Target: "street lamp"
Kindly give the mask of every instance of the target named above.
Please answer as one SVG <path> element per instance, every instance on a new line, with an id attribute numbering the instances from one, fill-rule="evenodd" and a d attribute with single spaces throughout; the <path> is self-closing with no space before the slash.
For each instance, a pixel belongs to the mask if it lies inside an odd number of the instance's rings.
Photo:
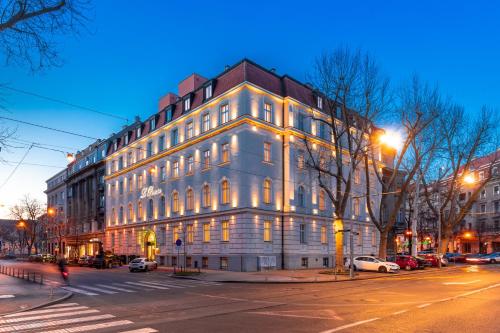
<path id="1" fill-rule="evenodd" d="M 402 144 L 402 139 L 401 134 L 395 131 L 391 130 L 385 130 L 385 132 L 379 136 L 379 142 L 382 144 L 392 148 L 397 149 L 396 150 L 400 148 Z"/>
<path id="2" fill-rule="evenodd" d="M 469 173 L 470 174 L 465 175 L 463 178 L 464 183 L 469 184 L 473 184 L 475 181 L 474 175 Z"/>
<path id="3" fill-rule="evenodd" d="M 47 212 L 48 216 L 53 217 L 54 217 L 56 212 L 54 208 L 53 207 L 49 207 L 47 210 Z"/>
<path id="4" fill-rule="evenodd" d="M 25 221 L 21 219 L 17 224 L 17 227 L 21 229 L 24 229 L 26 227 L 26 223 Z"/>

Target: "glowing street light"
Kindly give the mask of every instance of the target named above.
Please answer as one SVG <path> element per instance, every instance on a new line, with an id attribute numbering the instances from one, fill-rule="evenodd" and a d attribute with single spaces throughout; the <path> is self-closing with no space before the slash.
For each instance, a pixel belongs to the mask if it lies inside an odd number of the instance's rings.
<path id="1" fill-rule="evenodd" d="M 55 209 L 53 207 L 49 207 L 47 211 L 47 213 L 50 217 L 54 217 L 55 215 Z"/>
<path id="2" fill-rule="evenodd" d="M 469 184 L 473 184 L 475 181 L 474 175 L 472 174 L 468 174 L 466 175 L 465 175 L 463 179 L 464 183 Z"/>
<path id="3" fill-rule="evenodd" d="M 467 232 L 464 234 L 464 238 L 466 238 L 470 239 L 472 236 L 473 235 L 469 232 Z"/>
<path id="4" fill-rule="evenodd" d="M 66 156 L 68 163 L 72 163 L 75 159 L 74 154 L 70 153 L 67 153 Z"/>
<path id="5" fill-rule="evenodd" d="M 26 222 L 23 220 L 19 220 L 18 224 L 17 222 L 17 227 L 22 229 L 26 227 Z"/>
<path id="6" fill-rule="evenodd" d="M 380 134 L 379 141 L 380 143 L 389 147 L 396 149 L 396 150 L 400 148 L 402 144 L 402 139 L 401 134 L 395 131 L 390 130 L 386 130 L 381 136 Z"/>

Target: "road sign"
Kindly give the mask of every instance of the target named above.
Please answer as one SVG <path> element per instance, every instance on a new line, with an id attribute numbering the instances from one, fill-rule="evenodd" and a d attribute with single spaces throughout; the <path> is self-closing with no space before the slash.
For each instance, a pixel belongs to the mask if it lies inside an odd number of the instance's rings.
<path id="1" fill-rule="evenodd" d="M 181 239 L 177 239 L 175 243 L 177 247 L 180 247 L 182 244 L 182 240 Z"/>

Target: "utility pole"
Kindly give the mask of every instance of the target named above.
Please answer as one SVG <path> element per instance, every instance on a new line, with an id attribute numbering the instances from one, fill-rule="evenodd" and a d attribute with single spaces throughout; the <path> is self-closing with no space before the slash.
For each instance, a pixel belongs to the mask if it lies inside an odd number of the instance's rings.
<path id="1" fill-rule="evenodd" d="M 441 200 L 440 195 L 441 197 L 440 187 L 440 183 L 442 167 L 439 168 L 438 181 L 437 187 L 438 189 L 438 240 L 437 244 L 438 246 L 437 250 L 438 262 L 438 268 L 442 268 L 441 257 L 441 235 L 442 231 L 441 230 L 442 226 L 441 205 Z"/>

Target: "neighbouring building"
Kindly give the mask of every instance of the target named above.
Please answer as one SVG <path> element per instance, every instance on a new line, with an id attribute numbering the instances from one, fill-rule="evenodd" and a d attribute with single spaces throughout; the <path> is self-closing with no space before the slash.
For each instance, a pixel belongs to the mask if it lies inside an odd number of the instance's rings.
<path id="1" fill-rule="evenodd" d="M 106 226 L 105 249 L 126 257 L 144 256 L 156 259 L 160 264 L 240 271 L 254 271 L 267 266 L 290 269 L 313 267 L 332 267 L 335 253 L 332 204 L 317 184 L 314 175 L 304 168 L 304 153 L 299 138 L 309 135 L 319 147 L 331 147 L 330 135 L 309 117 L 313 112 L 321 114 L 323 106 L 322 96 L 308 86 L 286 75 L 280 76 L 248 60 L 243 60 L 210 80 L 195 73 L 179 83 L 178 94 L 170 93 L 160 99 L 158 111 L 145 120 L 128 127 L 111 138 L 105 159 L 106 169 Z M 358 233 L 354 239 L 355 254 L 369 254 L 378 252 L 379 233 L 369 220 L 363 198 L 354 198 L 345 217 L 347 225 L 352 224 Z M 364 192 L 364 172 L 357 173 L 353 191 Z M 347 240 L 344 244 L 347 256 L 349 245 Z M 182 240 L 182 246 L 175 245 L 177 240 Z"/>
<path id="2" fill-rule="evenodd" d="M 46 181 L 47 187 L 45 193 L 47 196 L 47 211 L 51 213 L 47 215 L 47 223 L 46 227 L 47 235 L 47 252 L 56 255 L 54 254 L 64 253 L 65 243 L 63 236 L 66 231 L 67 193 L 66 185 L 67 173 L 67 169 L 64 169 Z"/>

